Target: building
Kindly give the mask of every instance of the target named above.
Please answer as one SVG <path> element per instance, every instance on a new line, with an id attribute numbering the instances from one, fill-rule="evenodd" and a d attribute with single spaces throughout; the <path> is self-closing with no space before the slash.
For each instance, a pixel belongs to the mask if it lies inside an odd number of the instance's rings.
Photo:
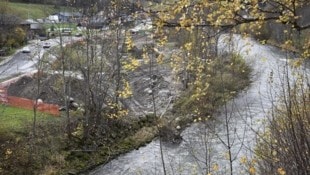
<path id="1" fill-rule="evenodd" d="M 59 22 L 74 22 L 78 23 L 81 19 L 82 18 L 82 14 L 78 12 L 60 12 L 56 14 L 58 17 Z"/>
<path id="2" fill-rule="evenodd" d="M 32 19 L 29 19 L 22 21 L 20 24 L 25 30 L 27 34 L 27 38 L 28 40 L 30 39 L 34 39 L 35 37 L 36 36 L 45 35 L 45 31 L 42 24 Z"/>
<path id="3" fill-rule="evenodd" d="M 59 23 L 59 16 L 57 15 L 50 15 L 46 18 L 45 22 L 46 21 L 50 23 Z"/>

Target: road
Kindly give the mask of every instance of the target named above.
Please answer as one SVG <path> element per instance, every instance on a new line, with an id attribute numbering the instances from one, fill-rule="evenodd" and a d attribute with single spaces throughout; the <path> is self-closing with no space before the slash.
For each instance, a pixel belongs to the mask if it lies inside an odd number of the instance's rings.
<path id="1" fill-rule="evenodd" d="M 47 41 L 33 40 L 29 41 L 29 45 L 24 46 L 29 48 L 30 49 L 30 53 L 24 53 L 23 54 L 22 49 L 17 50 L 16 53 L 11 56 L 7 57 L 5 60 L 0 63 L 0 79 L 1 81 L 16 77 L 16 76 L 27 73 L 37 70 L 37 65 L 38 61 L 42 58 L 45 53 L 49 51 L 54 47 L 60 44 L 60 42 L 59 38 L 54 38 L 53 39 L 45 40 Z M 82 39 L 78 37 L 63 37 L 63 45 L 79 40 L 80 39 Z M 51 47 L 49 48 L 43 48 L 43 44 L 47 42 L 50 43 Z"/>

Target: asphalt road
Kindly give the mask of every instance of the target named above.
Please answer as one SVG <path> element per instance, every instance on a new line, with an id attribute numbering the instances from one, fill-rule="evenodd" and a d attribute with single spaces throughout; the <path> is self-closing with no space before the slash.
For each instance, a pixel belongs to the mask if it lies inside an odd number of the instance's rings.
<path id="1" fill-rule="evenodd" d="M 53 38 L 55 39 L 50 39 L 45 41 L 35 40 L 29 41 L 29 44 L 24 47 L 29 47 L 30 53 L 24 53 L 22 52 L 23 48 L 20 49 L 16 51 L 16 53 L 11 56 L 8 57 L 0 63 L 0 81 L 6 80 L 17 76 L 23 74 L 27 73 L 32 72 L 37 69 L 37 64 L 39 60 L 43 57 L 44 53 L 45 53 L 53 47 L 60 44 L 60 42 L 59 38 Z M 64 37 L 63 39 L 63 43 L 64 45 L 75 41 L 80 39 L 82 38 L 74 37 Z M 44 43 L 49 43 L 51 47 L 49 48 L 43 48 Z"/>

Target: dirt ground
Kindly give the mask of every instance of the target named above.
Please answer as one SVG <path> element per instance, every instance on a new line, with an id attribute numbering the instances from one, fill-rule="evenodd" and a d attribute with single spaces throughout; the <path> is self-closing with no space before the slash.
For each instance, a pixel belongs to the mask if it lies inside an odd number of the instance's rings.
<path id="1" fill-rule="evenodd" d="M 145 116 L 145 114 L 152 113 L 154 112 L 154 104 L 155 104 L 157 115 L 163 114 L 166 109 L 170 109 L 174 100 L 179 94 L 181 87 L 180 83 L 176 82 L 172 72 L 168 65 L 163 65 L 153 64 L 152 70 L 150 67 L 150 63 L 144 63 L 141 59 L 141 66 L 136 70 L 128 74 L 128 78 L 130 82 L 133 93 L 133 96 L 122 101 L 124 106 L 128 108 L 133 116 Z M 64 101 L 62 79 L 61 75 L 48 75 L 46 74 L 40 77 L 40 83 L 37 76 L 32 77 L 24 77 L 19 80 L 8 88 L 8 94 L 12 96 L 22 97 L 30 99 L 41 99 L 46 103 L 57 104 L 63 107 Z M 83 103 L 83 89 L 81 89 L 81 80 L 73 80 L 71 83 L 70 95 L 77 103 Z M 145 37 L 138 37 L 135 41 L 136 48 L 142 51 L 143 44 L 145 44 Z M 172 52 L 169 50 L 163 50 L 166 56 Z M 157 62 L 154 58 L 153 63 Z M 152 102 L 154 97 L 155 103 Z"/>
<path id="2" fill-rule="evenodd" d="M 156 109 L 156 115 L 159 116 L 163 114 L 167 110 L 171 109 L 174 101 L 179 96 L 182 89 L 182 84 L 176 80 L 175 76 L 169 64 L 170 63 L 158 64 L 156 58 L 158 55 L 158 53 L 153 54 L 150 50 L 149 62 L 144 62 L 142 58 L 140 58 L 140 67 L 136 70 L 129 74 L 129 78 L 133 92 L 133 96 L 124 102 L 126 103 L 136 116 L 143 116 L 146 114 L 154 112 L 154 105 Z M 139 34 L 133 37 L 135 44 L 137 53 L 142 53 L 143 47 L 146 46 L 151 46 L 151 48 L 155 45 L 149 37 L 148 39 L 148 34 Z M 166 47 L 164 48 L 158 48 L 159 51 L 168 57 L 175 51 L 173 49 Z M 153 104 L 153 97 L 155 102 Z"/>
<path id="3" fill-rule="evenodd" d="M 62 77 L 59 75 L 48 75 L 46 74 L 38 78 L 37 76 L 31 77 L 25 76 L 21 78 L 16 82 L 10 85 L 8 89 L 8 95 L 13 96 L 21 97 L 31 99 L 40 99 L 44 101 L 42 102 L 61 105 L 64 105 L 64 101 L 61 81 Z M 71 89 L 72 89 L 70 97 L 74 98 L 77 101 L 81 101 L 81 90 L 78 85 L 79 81 L 77 80 L 73 80 L 72 83 Z M 40 81 L 37 80 L 39 79 Z"/>
<path id="4" fill-rule="evenodd" d="M 164 66 L 156 67 L 156 71 L 150 73 L 146 65 L 131 74 L 130 75 L 130 81 L 132 88 L 133 96 L 122 101 L 125 106 L 135 115 L 142 116 L 149 113 L 153 113 L 153 94 L 154 96 L 155 104 L 158 115 L 161 115 L 166 109 L 172 107 L 172 103 L 178 93 L 176 88 L 177 84 L 171 82 L 173 81 L 170 69 Z M 31 77 L 25 76 L 9 86 L 8 91 L 8 95 L 32 99 L 41 99 L 44 103 L 57 104 L 63 107 L 64 101 L 62 79 L 61 75 L 45 75 L 41 77 L 39 82 L 37 76 Z M 83 103 L 83 89 L 80 88 L 81 80 L 72 80 L 71 85 L 71 96 L 77 103 Z"/>

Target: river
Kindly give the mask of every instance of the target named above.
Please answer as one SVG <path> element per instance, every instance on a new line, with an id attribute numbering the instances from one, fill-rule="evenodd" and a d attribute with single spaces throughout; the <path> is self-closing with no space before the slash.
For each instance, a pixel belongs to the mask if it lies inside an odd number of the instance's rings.
<path id="1" fill-rule="evenodd" d="M 220 37 L 219 50 L 224 51 L 232 50 L 241 54 L 243 57 L 253 68 L 251 85 L 223 107 L 222 112 L 216 116 L 217 121 L 209 121 L 207 125 L 200 123 L 195 123 L 185 129 L 182 133 L 183 140 L 181 144 L 175 145 L 164 144 L 163 148 L 165 165 L 168 174 L 175 175 L 208 174 L 210 171 L 213 174 L 230 174 L 230 164 L 228 150 L 228 145 L 231 149 L 232 167 L 234 174 L 246 174 L 246 169 L 240 161 L 243 157 L 249 160 L 254 157 L 253 150 L 256 142 L 257 132 L 264 131 L 264 119 L 271 110 L 272 105 L 274 105 L 285 88 L 282 81 L 288 76 L 291 82 L 295 81 L 288 63 L 287 55 L 277 48 L 260 44 L 248 38 L 243 38 L 238 35 L 233 35 L 232 40 L 228 43 L 233 44 L 228 46 L 227 35 Z M 159 145 L 159 140 L 155 139 L 150 143 L 143 147 L 120 156 L 106 164 L 96 168 L 86 174 L 93 175 L 159 175 L 163 174 Z M 301 66 L 298 71 L 303 71 Z"/>

